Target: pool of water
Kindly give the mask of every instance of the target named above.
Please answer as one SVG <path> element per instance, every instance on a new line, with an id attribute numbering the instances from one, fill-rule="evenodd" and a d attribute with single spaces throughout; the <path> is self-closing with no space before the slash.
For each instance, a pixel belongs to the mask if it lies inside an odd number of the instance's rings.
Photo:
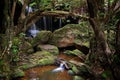
<path id="1" fill-rule="evenodd" d="M 25 71 L 25 77 L 17 79 L 18 80 L 73 80 L 73 76 L 69 75 L 67 72 L 67 70 L 62 71 L 64 72 L 59 72 L 55 73 L 51 71 L 59 66 L 49 65 L 47 66 L 37 67 L 26 70 Z M 78 60 L 76 61 L 80 60 L 79 61 L 81 60 L 77 57 L 70 56 L 63 54 L 61 54 L 57 57 L 65 59 L 66 61 L 73 60 Z"/>
<path id="2" fill-rule="evenodd" d="M 72 76 L 70 76 L 67 72 L 67 71 L 60 72 L 54 73 L 51 71 L 57 67 L 55 66 L 44 66 L 42 67 L 38 67 L 26 70 L 25 73 L 26 76 L 22 78 L 18 79 L 21 80 L 72 80 Z"/>

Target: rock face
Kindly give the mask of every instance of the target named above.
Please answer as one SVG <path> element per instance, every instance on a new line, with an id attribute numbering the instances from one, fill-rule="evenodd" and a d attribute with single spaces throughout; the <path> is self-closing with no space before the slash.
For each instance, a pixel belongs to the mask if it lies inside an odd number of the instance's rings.
<path id="1" fill-rule="evenodd" d="M 39 50 L 46 51 L 47 51 L 55 55 L 59 54 L 59 50 L 56 46 L 47 44 L 43 45 L 38 45 L 37 48 L 38 52 Z"/>
<path id="2" fill-rule="evenodd" d="M 85 37 L 86 33 L 87 32 L 83 30 L 80 26 L 81 25 L 74 24 L 70 24 L 65 26 L 64 27 L 57 30 L 53 32 L 53 37 L 52 35 L 51 43 L 57 46 L 58 47 L 65 47 L 75 45 L 73 44 L 77 42 L 78 43 L 79 41 L 79 44 L 82 44 L 86 41 L 82 39 L 84 38 L 82 37 Z"/>

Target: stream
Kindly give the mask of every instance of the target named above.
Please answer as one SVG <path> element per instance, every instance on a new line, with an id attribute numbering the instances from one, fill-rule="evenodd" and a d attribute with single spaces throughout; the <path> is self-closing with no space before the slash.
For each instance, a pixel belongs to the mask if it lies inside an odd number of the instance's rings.
<path id="1" fill-rule="evenodd" d="M 67 70 L 56 72 L 52 72 L 52 70 L 53 70 L 59 67 L 59 66 L 52 65 L 48 65 L 48 66 L 37 67 L 26 70 L 25 71 L 25 76 L 21 78 L 16 79 L 19 80 L 73 80 L 73 76 L 69 75 L 67 71 Z M 67 61 L 72 60 L 77 60 L 78 62 L 79 58 L 77 57 L 69 56 L 61 53 L 61 55 L 60 53 L 58 57 L 63 59 Z"/>

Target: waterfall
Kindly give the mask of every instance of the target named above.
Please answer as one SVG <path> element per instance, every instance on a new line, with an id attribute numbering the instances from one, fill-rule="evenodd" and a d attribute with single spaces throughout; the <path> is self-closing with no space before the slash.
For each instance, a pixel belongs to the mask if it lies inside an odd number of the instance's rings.
<path id="1" fill-rule="evenodd" d="M 36 30 L 36 25 L 33 23 L 31 27 L 31 30 Z"/>
<path id="2" fill-rule="evenodd" d="M 65 65 L 66 63 L 67 62 L 63 61 L 61 62 L 59 67 L 51 71 L 54 72 L 61 72 L 59 71 L 63 72 L 65 69 Z"/>
<path id="3" fill-rule="evenodd" d="M 59 28 L 63 27 L 62 26 L 62 19 L 60 17 L 59 22 Z"/>
<path id="4" fill-rule="evenodd" d="M 35 23 L 32 22 L 32 25 L 28 31 L 28 32 L 27 36 L 30 37 L 36 37 L 36 36 L 39 31 L 40 30 L 37 30 Z M 32 7 L 30 7 L 26 6 L 26 12 L 28 13 L 33 12 L 33 11 Z"/>
<path id="5" fill-rule="evenodd" d="M 26 6 L 26 12 L 28 13 L 33 12 L 33 11 L 32 7 L 28 6 Z"/>
<path id="6" fill-rule="evenodd" d="M 52 21 L 52 16 L 49 16 L 49 20 L 48 18 L 49 22 L 49 30 L 52 31 L 52 26 L 53 28 Z"/>
<path id="7" fill-rule="evenodd" d="M 47 28 L 47 25 L 46 18 L 44 15 L 43 20 L 44 26 L 44 30 L 48 29 Z"/>

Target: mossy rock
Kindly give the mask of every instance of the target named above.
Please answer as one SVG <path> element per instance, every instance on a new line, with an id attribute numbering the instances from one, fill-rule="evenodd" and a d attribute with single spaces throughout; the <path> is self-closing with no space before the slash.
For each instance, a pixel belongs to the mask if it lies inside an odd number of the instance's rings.
<path id="1" fill-rule="evenodd" d="M 58 47 L 65 47 L 75 45 L 73 44 L 77 41 L 76 40 L 80 42 L 78 43 L 82 43 L 88 41 L 88 37 L 87 30 L 84 29 L 83 31 L 83 29 L 80 25 L 76 24 L 69 24 L 67 25 L 62 28 L 58 29 L 53 32 L 53 37 L 52 35 L 51 43 L 57 46 Z"/>
<path id="2" fill-rule="evenodd" d="M 76 74 L 71 70 L 68 70 L 68 74 L 73 76 L 74 75 Z"/>
<path id="3" fill-rule="evenodd" d="M 56 57 L 52 55 L 54 55 L 47 51 L 39 51 L 33 54 L 33 56 L 30 58 L 30 60 L 34 64 L 40 65 L 43 66 L 43 65 L 53 64 Z M 32 58 L 33 57 L 33 58 Z"/>
<path id="4" fill-rule="evenodd" d="M 45 45 L 38 45 L 37 48 L 38 51 L 42 50 L 43 51 L 47 51 L 55 55 L 59 54 L 59 50 L 56 46 L 47 44 Z"/>
<path id="5" fill-rule="evenodd" d="M 54 64 L 54 62 L 56 58 L 56 56 L 55 56 L 49 52 L 47 51 L 39 51 L 37 52 L 36 52 L 32 54 L 31 53 L 28 57 L 28 61 L 26 62 L 23 61 L 24 64 L 20 66 L 22 69 L 26 69 L 31 68 L 37 66 L 42 66 L 47 65 Z"/>
<path id="6" fill-rule="evenodd" d="M 85 80 L 83 77 L 79 76 L 74 76 L 73 80 Z"/>
<path id="7" fill-rule="evenodd" d="M 70 51 L 72 50 L 67 50 L 63 53 L 65 54 L 70 55 L 78 55 L 85 56 L 80 50 L 76 49 L 74 50 Z"/>
<path id="8" fill-rule="evenodd" d="M 19 69 L 14 69 L 14 73 L 13 71 L 12 76 L 14 78 L 21 77 L 25 76 L 25 74 L 22 70 L 18 68 Z"/>
<path id="9" fill-rule="evenodd" d="M 48 43 L 52 35 L 52 32 L 50 31 L 41 31 L 36 35 L 35 39 L 34 37 L 32 42 L 31 42 L 33 45 L 37 43 Z"/>
<path id="10" fill-rule="evenodd" d="M 79 73 L 79 71 L 77 67 L 75 65 L 74 67 L 73 65 L 72 70 L 75 74 Z"/>
<path id="11" fill-rule="evenodd" d="M 53 59 L 50 57 L 46 58 L 45 58 L 38 61 L 38 64 L 43 65 L 41 66 L 46 65 L 53 64 L 54 63 L 54 59 Z"/>
<path id="12" fill-rule="evenodd" d="M 20 47 L 19 47 L 21 51 L 28 53 L 33 53 L 34 52 L 33 47 L 34 46 L 30 45 L 32 44 L 26 41 L 25 42 L 24 41 Z"/>

